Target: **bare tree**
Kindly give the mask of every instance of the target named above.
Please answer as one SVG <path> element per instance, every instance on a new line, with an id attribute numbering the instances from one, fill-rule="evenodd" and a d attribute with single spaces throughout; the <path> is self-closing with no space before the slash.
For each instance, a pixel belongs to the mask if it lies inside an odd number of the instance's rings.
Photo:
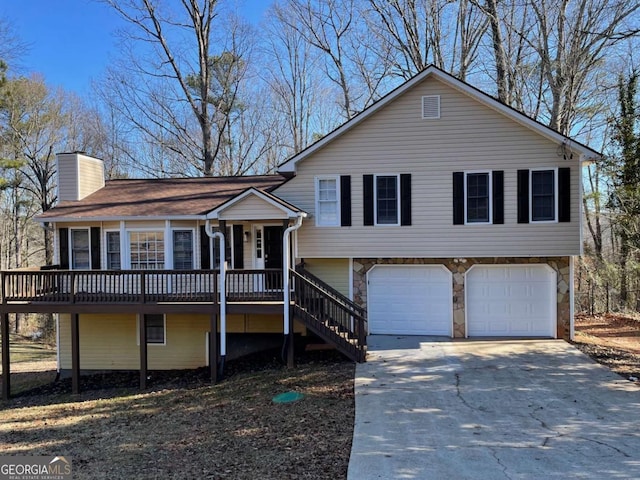
<path id="1" fill-rule="evenodd" d="M 324 73 L 336 88 L 339 93 L 339 108 L 343 121 L 350 118 L 377 99 L 387 71 L 387 64 L 383 62 L 366 47 L 369 41 L 361 10 L 357 10 L 358 0 L 285 0 L 275 8 L 283 13 L 280 17 L 281 22 L 299 33 L 304 40 L 322 53 Z"/>
<path id="2" fill-rule="evenodd" d="M 450 72 L 459 78 L 465 80 L 471 67 L 477 58 L 481 41 L 487 29 L 488 21 L 479 5 L 470 0 L 462 0 L 455 2 L 444 0 L 367 0 L 371 14 L 368 16 L 370 28 L 377 40 L 374 48 L 391 55 L 395 73 L 406 79 L 411 77 L 431 64 Z"/>
<path id="3" fill-rule="evenodd" d="M 38 210 L 29 209 L 22 214 L 30 218 L 38 212 L 45 212 L 53 207 L 56 200 L 54 179 L 55 171 L 55 149 L 61 146 L 67 121 L 60 93 L 56 95 L 51 93 L 41 77 L 11 79 L 7 82 L 5 95 L 0 106 L 0 121 L 4 130 L 5 145 L 8 147 L 7 156 L 11 163 L 9 167 L 14 171 L 15 187 L 36 203 Z M 44 233 L 45 260 L 49 265 L 53 258 L 51 233 L 45 228 Z M 20 254 L 16 253 L 16 266 L 21 266 Z"/>
<path id="4" fill-rule="evenodd" d="M 14 27 L 8 19 L 0 18 L 0 59 L 5 64 L 10 66 L 12 70 L 16 70 L 20 63 L 20 60 L 29 49 L 29 45 L 22 40 Z"/>
<path id="5" fill-rule="evenodd" d="M 627 25 L 627 21 L 640 7 L 640 3 L 622 0 L 531 0 L 528 3 L 536 20 L 528 31 L 519 32 L 527 40 L 538 56 L 545 85 L 541 97 L 546 104 L 546 119 L 549 127 L 568 135 L 578 117 L 579 109 L 589 101 L 590 83 L 600 63 L 613 46 L 635 31 Z"/>
<path id="6" fill-rule="evenodd" d="M 311 140 L 314 106 L 321 87 L 315 68 L 320 61 L 319 55 L 298 30 L 290 25 L 288 11 L 279 4 L 274 4 L 270 12 L 267 42 L 265 53 L 269 60 L 265 77 L 270 89 L 274 108 L 286 128 L 286 133 L 282 131 L 277 142 L 284 147 L 287 156 L 299 152 L 308 145 Z"/>
<path id="7" fill-rule="evenodd" d="M 213 175 L 217 152 L 220 146 L 215 144 L 213 139 L 214 115 L 224 109 L 224 105 L 217 104 L 210 88 L 215 74 L 214 69 L 212 41 L 212 25 L 217 16 L 217 0 L 179 0 L 179 12 L 170 11 L 166 5 L 156 0 L 105 0 L 133 29 L 123 34 L 129 42 L 146 44 L 152 47 L 145 52 L 147 62 L 133 51 L 126 57 L 133 75 L 112 71 L 113 84 L 120 82 L 119 93 L 122 98 L 122 110 L 145 135 L 161 143 L 163 134 L 170 138 L 165 146 L 177 155 L 187 155 L 197 150 L 196 159 L 202 164 L 197 168 L 206 176 Z M 184 102 L 199 126 L 199 138 L 196 142 L 185 118 L 185 108 L 179 108 Z M 146 122 L 135 120 L 140 113 L 146 116 Z"/>

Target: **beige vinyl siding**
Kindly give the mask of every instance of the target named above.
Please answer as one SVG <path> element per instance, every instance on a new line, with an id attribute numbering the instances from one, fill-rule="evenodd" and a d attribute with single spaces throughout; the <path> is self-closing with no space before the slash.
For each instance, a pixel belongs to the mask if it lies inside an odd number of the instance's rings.
<path id="1" fill-rule="evenodd" d="M 139 369 L 138 323 L 136 314 L 81 314 L 79 320 L 80 352 L 80 368 L 84 370 L 132 370 Z M 166 318 L 166 345 L 148 344 L 148 369 L 177 369 L 196 368 L 206 365 L 206 338 L 211 318 L 207 315 L 168 314 Z M 248 314 L 246 315 L 229 315 L 227 319 L 227 333 L 279 333 L 283 331 L 283 315 L 266 315 Z M 60 314 L 60 357 L 62 369 L 71 369 L 71 330 L 69 314 Z M 304 326 L 296 323 L 295 332 L 305 332 Z"/>
<path id="2" fill-rule="evenodd" d="M 319 278 L 344 295 L 348 297 L 350 293 L 349 276 L 349 259 L 331 259 L 305 258 L 305 268 L 314 275 Z"/>
<path id="3" fill-rule="evenodd" d="M 288 218 L 287 213 L 281 209 L 273 205 L 268 203 L 255 195 L 248 195 L 247 197 L 223 210 L 219 216 L 220 220 L 237 221 L 248 220 L 271 219 L 284 219 Z"/>
<path id="4" fill-rule="evenodd" d="M 92 158 L 78 153 L 57 154 L 58 184 L 58 198 L 60 201 L 69 200 L 73 201 L 82 199 L 98 190 L 104 186 L 104 165 L 101 160 Z"/>
<path id="5" fill-rule="evenodd" d="M 79 199 L 82 199 L 105 186 L 104 177 L 104 165 L 102 161 L 81 155 L 78 155 L 79 163 L 78 173 L 79 177 Z"/>
<path id="6" fill-rule="evenodd" d="M 296 177 L 276 189 L 275 194 L 313 215 L 315 211 L 314 177 L 322 175 L 351 175 L 352 203 L 352 227 L 315 227 L 312 219 L 307 219 L 297 234 L 299 257 L 429 257 L 574 255 L 579 253 L 580 244 L 579 221 L 579 193 L 580 171 L 579 159 L 565 160 L 558 154 L 558 145 L 430 76 L 425 81 L 403 95 L 308 158 L 298 164 Z M 571 223 L 517 224 L 517 169 L 546 167 L 552 168 L 570 166 L 572 170 L 571 183 Z M 452 172 L 472 170 L 504 170 L 504 225 L 453 225 L 452 194 Z M 412 226 L 363 227 L 363 174 L 396 174 L 410 173 L 412 177 Z M 421 120 L 421 100 L 423 95 L 441 95 L 441 118 L 437 120 Z"/>
<path id="7" fill-rule="evenodd" d="M 78 165 L 74 154 L 58 154 L 57 159 L 58 201 L 75 200 L 79 200 L 78 173 Z"/>

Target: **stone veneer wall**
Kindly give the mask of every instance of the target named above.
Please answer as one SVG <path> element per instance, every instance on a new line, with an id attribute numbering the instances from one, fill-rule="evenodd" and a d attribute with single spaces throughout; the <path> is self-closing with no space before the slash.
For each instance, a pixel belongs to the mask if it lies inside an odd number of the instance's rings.
<path id="1" fill-rule="evenodd" d="M 422 258 L 353 258 L 353 288 L 354 302 L 366 308 L 367 304 L 367 293 L 366 274 L 375 264 L 398 265 L 443 265 L 452 272 L 453 284 L 453 306 L 454 338 L 462 338 L 466 337 L 465 326 L 465 303 L 464 287 L 465 273 L 472 265 L 483 264 L 547 264 L 557 272 L 557 338 L 570 339 L 570 296 L 569 292 L 570 276 L 569 257 L 533 257 L 529 258 L 517 257 L 499 257 L 495 258 L 446 258 L 442 259 Z"/>

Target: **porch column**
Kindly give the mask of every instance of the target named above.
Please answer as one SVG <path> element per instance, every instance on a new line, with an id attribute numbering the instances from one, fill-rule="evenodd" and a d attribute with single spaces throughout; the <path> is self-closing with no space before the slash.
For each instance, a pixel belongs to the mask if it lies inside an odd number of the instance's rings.
<path id="1" fill-rule="evenodd" d="M 9 313 L 2 313 L 0 321 L 2 355 L 2 400 L 8 400 L 10 396 L 10 352 L 9 329 Z"/>
<path id="2" fill-rule="evenodd" d="M 147 327 L 146 316 L 143 314 L 139 314 L 139 344 L 140 366 L 140 371 L 139 388 L 142 390 L 146 389 L 147 374 L 148 366 L 148 357 L 147 334 Z"/>
<path id="3" fill-rule="evenodd" d="M 71 313 L 71 353 L 72 375 L 72 394 L 80 394 L 80 360 L 79 337 L 79 313 Z"/>
<path id="4" fill-rule="evenodd" d="M 210 315 L 209 344 L 209 349 L 208 356 L 209 354 L 210 377 L 211 383 L 213 384 L 217 383 L 217 375 L 218 353 L 218 339 L 217 330 L 218 318 L 217 314 L 214 313 Z"/>

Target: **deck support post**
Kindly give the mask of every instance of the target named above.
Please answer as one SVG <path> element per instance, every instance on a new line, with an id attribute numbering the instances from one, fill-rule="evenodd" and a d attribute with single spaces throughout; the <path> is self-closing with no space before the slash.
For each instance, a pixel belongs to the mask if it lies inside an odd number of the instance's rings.
<path id="1" fill-rule="evenodd" d="M 0 320 L 2 355 L 2 399 L 7 401 L 10 397 L 10 354 L 9 321 L 9 313 L 2 313 Z"/>
<path id="2" fill-rule="evenodd" d="M 72 384 L 72 394 L 80 394 L 80 357 L 79 334 L 79 313 L 71 313 L 71 350 Z"/>
<path id="3" fill-rule="evenodd" d="M 139 314 L 139 344 L 140 366 L 140 372 L 139 386 L 140 390 L 145 390 L 147 386 L 148 357 L 147 332 L 147 327 L 146 316 L 143 314 Z"/>
<path id="4" fill-rule="evenodd" d="M 213 313 L 210 316 L 209 341 L 209 356 L 210 378 L 211 383 L 213 384 L 217 383 L 218 352 L 218 318 L 217 314 Z"/>

